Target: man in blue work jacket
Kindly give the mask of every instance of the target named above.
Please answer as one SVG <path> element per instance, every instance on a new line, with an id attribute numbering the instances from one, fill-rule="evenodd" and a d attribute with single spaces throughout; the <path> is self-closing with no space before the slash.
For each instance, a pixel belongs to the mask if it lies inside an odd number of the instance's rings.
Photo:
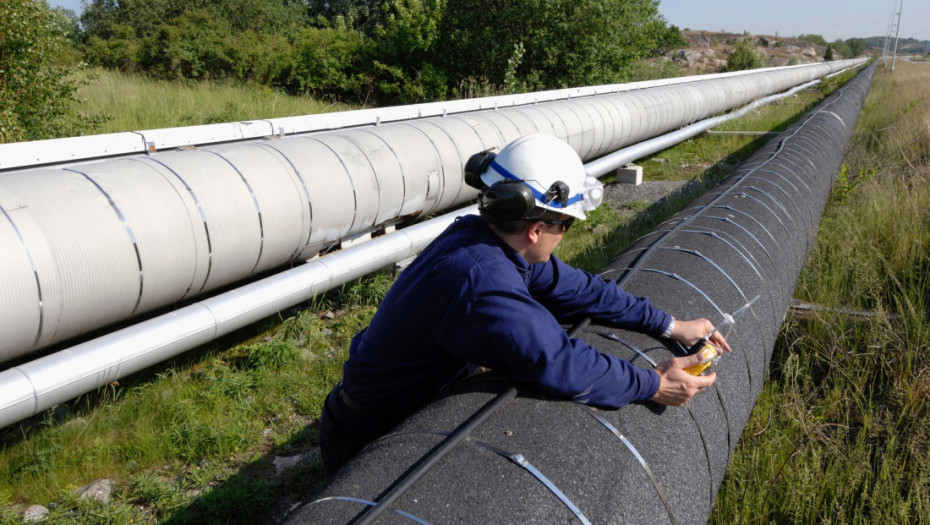
<path id="1" fill-rule="evenodd" d="M 553 395 L 596 406 L 615 407 L 646 400 L 677 407 L 714 382 L 716 376 L 693 376 L 683 369 L 699 362 L 698 355 L 672 359 L 648 371 L 619 358 L 603 354 L 579 339 L 570 339 L 560 325 L 590 317 L 593 321 L 669 338 L 690 346 L 712 330 L 708 319 L 678 320 L 651 305 L 647 299 L 632 296 L 614 283 L 569 266 L 551 254 L 573 222 L 600 204 L 603 192 L 600 182 L 586 174 L 580 158 L 570 146 L 554 136 L 539 134 L 519 138 L 496 154 L 485 152 L 474 155 L 465 166 L 466 183 L 480 189 L 480 216 L 460 217 L 405 269 L 385 297 L 369 326 L 354 337 L 342 380 L 326 398 L 320 425 L 321 454 L 325 471 L 331 475 L 360 450 L 424 404 L 429 398 L 476 366 L 490 368 Z M 723 350 L 730 350 L 722 335 L 714 334 L 710 341 Z"/>

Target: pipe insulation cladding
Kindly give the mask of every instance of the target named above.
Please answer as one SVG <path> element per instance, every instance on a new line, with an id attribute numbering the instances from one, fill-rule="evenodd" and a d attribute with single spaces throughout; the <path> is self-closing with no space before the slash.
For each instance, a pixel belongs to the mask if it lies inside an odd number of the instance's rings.
<path id="1" fill-rule="evenodd" d="M 719 361 L 715 385 L 679 408 L 643 403 L 612 410 L 599 410 L 568 401 L 549 398 L 486 372 L 455 384 L 386 435 L 368 446 L 339 472 L 322 491 L 289 513 L 287 524 L 398 523 L 592 523 L 683 524 L 706 523 L 731 456 L 763 385 L 775 342 L 804 261 L 813 246 L 819 221 L 875 70 L 874 63 L 746 161 L 723 182 L 624 251 L 604 268 L 601 275 L 681 318 L 706 317 L 716 323 L 757 295 L 762 296 L 727 338 L 733 350 Z M 684 355 L 684 348 L 641 334 L 583 323 L 571 332 L 603 351 L 647 368 L 672 357 Z"/>
<path id="2" fill-rule="evenodd" d="M 347 239 L 381 229 L 388 223 L 451 208 L 477 196 L 463 181 L 462 168 L 470 154 L 490 148 L 499 148 L 521 136 L 540 132 L 553 134 L 569 142 L 586 161 L 622 147 L 863 62 L 848 60 L 783 68 L 652 88 L 314 133 L 281 138 L 277 136 L 139 155 L 0 172 L 0 335 L 0 361 L 10 360 L 144 313 L 175 304 L 264 272 L 315 256 Z M 17 144 L 3 149 L 5 155 L 14 155 Z"/>

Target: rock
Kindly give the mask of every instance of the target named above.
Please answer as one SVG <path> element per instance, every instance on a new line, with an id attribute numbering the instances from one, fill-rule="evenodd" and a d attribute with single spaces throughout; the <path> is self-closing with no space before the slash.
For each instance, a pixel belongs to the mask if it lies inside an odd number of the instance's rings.
<path id="1" fill-rule="evenodd" d="M 47 520 L 49 515 L 49 510 L 42 505 L 34 504 L 25 509 L 21 515 L 23 523 L 33 523 Z"/>
<path id="2" fill-rule="evenodd" d="M 113 488 L 114 482 L 109 479 L 104 478 L 93 481 L 89 484 L 79 488 L 75 491 L 78 501 L 93 500 L 105 504 L 109 502 L 111 492 Z"/>
<path id="3" fill-rule="evenodd" d="M 273 463 L 275 467 L 275 475 L 280 477 L 286 469 L 290 468 L 298 464 L 303 459 L 303 455 L 297 454 L 299 455 L 287 456 L 275 456 Z"/>

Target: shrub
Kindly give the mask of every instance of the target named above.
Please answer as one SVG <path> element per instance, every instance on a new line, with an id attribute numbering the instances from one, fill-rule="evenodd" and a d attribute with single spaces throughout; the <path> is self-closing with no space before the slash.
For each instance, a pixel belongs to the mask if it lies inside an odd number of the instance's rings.
<path id="1" fill-rule="evenodd" d="M 233 70 L 234 64 L 231 57 L 230 26 L 224 19 L 213 16 L 205 10 L 187 11 L 167 24 L 163 24 L 155 30 L 153 34 L 144 40 L 140 54 L 140 63 L 157 76 L 170 79 L 204 79 L 225 77 Z"/>
<path id="2" fill-rule="evenodd" d="M 42 139 L 73 134 L 81 128 L 85 121 L 70 121 L 65 118 L 79 85 L 68 76 L 74 69 L 56 64 L 56 56 L 70 47 L 59 24 L 44 1 L 32 0 L 3 0 L 0 4 L 0 143 Z"/>
<path id="3" fill-rule="evenodd" d="M 127 71 L 136 71 L 139 67 L 139 58 L 141 49 L 140 40 L 136 38 L 134 30 L 128 25 L 117 24 L 112 27 L 113 34 L 108 40 L 95 35 L 90 36 L 84 50 L 85 60 L 90 64 Z"/>
<path id="4" fill-rule="evenodd" d="M 294 52 L 294 47 L 286 37 L 278 34 L 271 34 L 248 30 L 231 37 L 229 54 L 233 64 L 233 73 L 236 78 L 264 85 L 276 87 L 285 87 L 292 78 L 295 65 Z"/>
<path id="5" fill-rule="evenodd" d="M 370 55 L 371 41 L 363 35 L 352 30 L 337 28 L 307 28 L 300 32 L 295 40 L 294 47 L 295 63 L 290 83 L 298 92 L 319 97 L 344 97 L 362 100 L 367 99 L 370 73 L 366 74 L 367 59 Z"/>
<path id="6" fill-rule="evenodd" d="M 726 71 L 735 71 L 753 69 L 767 66 L 767 60 L 762 56 L 748 43 L 744 41 L 740 41 L 736 43 L 733 51 L 730 55 L 725 68 Z"/>

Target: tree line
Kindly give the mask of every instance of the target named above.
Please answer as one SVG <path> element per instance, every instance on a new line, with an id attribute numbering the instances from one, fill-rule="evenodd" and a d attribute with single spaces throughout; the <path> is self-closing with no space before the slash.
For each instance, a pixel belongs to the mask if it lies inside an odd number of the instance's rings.
<path id="1" fill-rule="evenodd" d="M 79 42 L 89 63 L 171 79 L 232 78 L 276 87 L 292 92 L 353 102 L 388 104 L 444 99 L 458 94 L 467 83 L 498 91 L 533 90 L 622 81 L 635 61 L 681 43 L 680 32 L 660 17 L 657 0 L 116 0 L 90 0 L 80 18 Z"/>
<path id="2" fill-rule="evenodd" d="M 0 5 L 0 143 L 66 135 L 81 124 L 62 119 L 78 85 L 68 75 L 76 62 L 175 80 L 228 79 L 269 86 L 287 92 L 352 103 L 385 105 L 626 81 L 635 62 L 685 44 L 677 27 L 668 25 L 652 0 L 86 0 L 80 17 L 70 10 L 50 9 L 45 0 L 1 0 Z"/>

